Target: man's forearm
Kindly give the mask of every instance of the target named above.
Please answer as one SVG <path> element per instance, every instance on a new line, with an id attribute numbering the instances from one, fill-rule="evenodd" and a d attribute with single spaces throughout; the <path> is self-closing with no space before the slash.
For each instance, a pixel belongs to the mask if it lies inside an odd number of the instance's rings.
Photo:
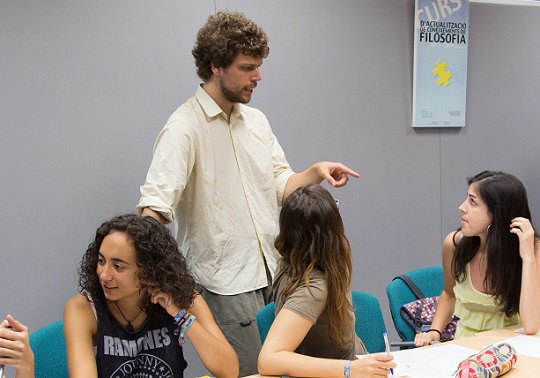
<path id="1" fill-rule="evenodd" d="M 293 192 L 299 187 L 302 186 L 313 183 L 314 184 L 319 184 L 324 180 L 319 174 L 314 164 L 304 171 L 297 173 L 293 174 L 289 179 L 286 184 L 284 192 L 283 201 Z"/>

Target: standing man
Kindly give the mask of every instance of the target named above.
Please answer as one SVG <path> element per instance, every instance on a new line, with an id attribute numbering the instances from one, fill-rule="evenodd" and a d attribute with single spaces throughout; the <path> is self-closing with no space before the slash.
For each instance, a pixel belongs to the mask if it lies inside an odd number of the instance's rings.
<path id="1" fill-rule="evenodd" d="M 143 216 L 152 216 L 165 223 L 176 221 L 177 237 L 191 270 L 202 286 L 202 294 L 220 327 L 240 358 L 240 376 L 257 373 L 257 358 L 261 345 L 255 318 L 257 311 L 272 299 L 271 282 L 278 256 L 274 246 L 274 239 L 278 232 L 278 211 L 283 200 L 299 186 L 326 180 L 335 188 L 347 184 L 348 175 L 359 177 L 357 173 L 340 163 L 320 162 L 299 173 L 293 173 L 264 113 L 247 105 L 261 77 L 259 68 L 269 53 L 268 40 L 264 31 L 241 13 L 219 12 L 211 17 L 198 33 L 196 43 L 192 51 L 197 68 L 197 73 L 204 83 L 196 89 L 196 94 L 173 113 L 158 137 L 154 147 L 154 155 L 145 183 L 141 188 L 141 198 L 137 208 Z"/>

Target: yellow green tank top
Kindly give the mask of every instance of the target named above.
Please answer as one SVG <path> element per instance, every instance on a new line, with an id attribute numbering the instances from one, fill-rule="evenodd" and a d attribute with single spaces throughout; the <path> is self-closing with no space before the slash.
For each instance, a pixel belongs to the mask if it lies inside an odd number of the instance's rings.
<path id="1" fill-rule="evenodd" d="M 467 277 L 462 283 L 456 282 L 454 289 L 456 299 L 455 308 L 455 315 L 460 318 L 456 331 L 455 339 L 472 336 L 478 332 L 507 327 L 518 324 L 520 320 L 518 313 L 509 318 L 502 312 L 498 310 L 492 295 L 480 292 L 473 287 L 470 271 L 470 264 L 466 264 Z"/>

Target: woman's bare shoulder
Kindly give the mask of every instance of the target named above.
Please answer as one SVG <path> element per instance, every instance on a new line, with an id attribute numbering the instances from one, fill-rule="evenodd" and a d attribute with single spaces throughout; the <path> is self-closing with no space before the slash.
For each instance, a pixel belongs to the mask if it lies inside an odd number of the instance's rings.
<path id="1" fill-rule="evenodd" d="M 463 236 L 461 230 L 454 230 L 447 234 L 445 238 L 443 243 L 444 247 L 446 247 L 454 249 L 462 237 Z"/>
<path id="2" fill-rule="evenodd" d="M 97 332 L 97 320 L 91 305 L 87 298 L 79 292 L 67 301 L 64 310 L 64 329 L 71 329 L 82 328 L 89 329 L 94 334 Z"/>
<path id="3" fill-rule="evenodd" d="M 77 293 L 77 294 L 70 298 L 66 303 L 66 308 L 75 309 L 82 309 L 86 307 L 90 307 L 88 300 L 83 294 L 79 293 Z"/>
<path id="4" fill-rule="evenodd" d="M 88 320 L 95 319 L 94 312 L 90 303 L 87 298 L 82 293 L 78 293 L 67 301 L 64 310 L 64 320 L 66 320 L 69 316 L 71 320 L 79 321 L 83 318 Z"/>

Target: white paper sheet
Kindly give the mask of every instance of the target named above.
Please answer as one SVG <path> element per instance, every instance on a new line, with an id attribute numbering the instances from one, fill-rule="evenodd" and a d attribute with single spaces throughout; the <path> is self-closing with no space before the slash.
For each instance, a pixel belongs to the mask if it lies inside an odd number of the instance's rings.
<path id="1" fill-rule="evenodd" d="M 533 357 L 540 358 L 540 338 L 529 336 L 519 335 L 500 341 L 501 342 L 505 342 L 509 344 L 515 348 L 518 355 L 525 355 Z"/>
<path id="2" fill-rule="evenodd" d="M 394 377 L 400 377 L 405 376 L 413 378 L 451 378 L 461 361 L 467 357 L 478 352 L 477 350 L 452 344 L 444 344 L 439 346 L 430 348 L 421 348 L 398 351 L 392 353 L 397 366 L 394 370 Z"/>

